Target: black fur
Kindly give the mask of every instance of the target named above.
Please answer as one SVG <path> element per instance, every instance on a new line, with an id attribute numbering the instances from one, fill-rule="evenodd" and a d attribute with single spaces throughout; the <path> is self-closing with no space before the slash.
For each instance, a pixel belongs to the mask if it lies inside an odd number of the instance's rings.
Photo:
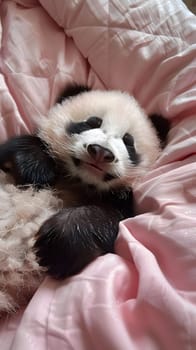
<path id="1" fill-rule="evenodd" d="M 15 181 L 16 185 L 33 185 L 37 188 L 45 187 L 54 185 L 56 181 L 58 172 L 57 171 L 56 164 L 52 157 L 49 154 L 46 145 L 36 136 L 28 135 L 24 135 L 10 139 L 5 143 L 0 145 L 0 169 L 11 173 Z"/>
<path id="2" fill-rule="evenodd" d="M 103 181 L 108 182 L 113 180 L 117 178 L 117 176 L 107 173 L 106 173 L 104 177 Z"/>
<path id="3" fill-rule="evenodd" d="M 58 103 L 62 103 L 65 99 L 72 97 L 73 97 L 84 92 L 87 92 L 91 90 L 90 88 L 84 85 L 75 84 L 72 84 L 68 85 L 62 93 L 61 93 L 56 102 Z"/>
<path id="4" fill-rule="evenodd" d="M 85 131 L 92 129 L 98 128 L 101 126 L 102 122 L 101 118 L 95 117 L 97 116 L 92 116 L 85 121 L 79 122 L 71 122 L 68 126 L 66 130 L 67 130 L 67 133 L 71 135 L 75 134 L 79 134 Z"/>
<path id="5" fill-rule="evenodd" d="M 161 142 L 161 147 L 164 148 L 166 144 L 167 140 L 168 133 L 170 129 L 170 124 L 169 120 L 160 115 L 156 114 L 153 114 L 149 116 L 149 118 L 151 121 L 154 127 Z"/>
<path id="6" fill-rule="evenodd" d="M 85 122 L 80 122 L 74 123 L 76 122 L 72 122 L 67 126 L 66 130 L 69 135 L 79 134 L 83 132 L 91 129 L 91 127 Z"/>
<path id="7" fill-rule="evenodd" d="M 114 202 L 109 202 L 107 196 L 107 200 L 103 205 L 103 202 L 96 204 L 91 204 L 77 207 L 65 208 L 45 222 L 38 233 L 35 247 L 35 251 L 40 265 L 46 267 L 49 274 L 56 278 L 64 278 L 75 274 L 79 272 L 90 262 L 100 255 L 114 252 L 114 244 L 118 231 L 119 221 L 131 215 L 131 206 L 130 195 L 123 198 L 115 198 Z M 114 193 L 112 196 L 115 197 Z"/>
<path id="8" fill-rule="evenodd" d="M 139 164 L 140 159 L 139 154 L 137 154 L 134 144 L 134 141 L 133 136 L 127 133 L 123 136 L 123 141 L 127 149 L 127 151 L 129 155 L 129 157 L 132 163 L 135 165 Z"/>
<path id="9" fill-rule="evenodd" d="M 87 121 L 88 125 L 93 129 L 98 128 L 100 128 L 102 124 L 102 119 L 100 117 L 94 116 L 92 116 L 88 118 Z"/>

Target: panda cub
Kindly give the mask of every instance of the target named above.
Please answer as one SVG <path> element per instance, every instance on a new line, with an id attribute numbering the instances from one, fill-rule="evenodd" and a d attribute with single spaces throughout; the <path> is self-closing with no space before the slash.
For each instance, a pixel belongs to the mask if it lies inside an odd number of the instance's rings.
<path id="1" fill-rule="evenodd" d="M 155 115 L 149 119 L 132 96 L 119 91 L 111 91 L 91 90 L 87 87 L 75 85 L 67 87 L 63 94 L 49 113 L 48 117 L 42 120 L 36 135 L 26 135 L 13 138 L 0 146 L 0 168 L 11 173 L 17 186 L 32 186 L 39 190 L 50 187 L 57 195 L 63 199 L 64 207 L 44 223 L 37 234 L 34 249 L 40 266 L 44 267 L 49 274 L 56 278 L 62 278 L 76 274 L 95 258 L 102 254 L 113 252 L 115 239 L 118 233 L 118 226 L 120 221 L 134 215 L 134 205 L 132 193 L 132 187 L 136 181 L 150 169 L 158 157 L 169 128 L 168 122 L 163 118 Z"/>

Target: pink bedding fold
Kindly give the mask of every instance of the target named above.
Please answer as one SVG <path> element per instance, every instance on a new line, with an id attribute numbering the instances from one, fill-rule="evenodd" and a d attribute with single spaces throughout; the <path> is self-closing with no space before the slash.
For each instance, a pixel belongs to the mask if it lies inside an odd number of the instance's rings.
<path id="1" fill-rule="evenodd" d="M 134 190 L 139 215 L 121 223 L 116 246 L 116 255 L 109 254 L 99 258 L 75 277 L 59 282 L 47 278 L 38 290 L 25 310 L 12 318 L 2 322 L 0 330 L 0 343 L 3 350 L 65 349 L 86 350 L 159 350 L 196 350 L 196 182 L 195 178 L 196 168 L 196 20 L 180 0 L 157 0 L 97 1 L 25 0 L 15 1 L 1 0 L 0 5 L 1 24 L 0 81 L 0 136 L 2 141 L 10 135 L 32 131 L 36 126 L 36 122 L 46 114 L 59 92 L 68 81 L 86 83 L 93 87 L 122 89 L 128 91 L 136 97 L 148 112 L 162 113 L 173 121 L 168 144 L 154 168 Z"/>

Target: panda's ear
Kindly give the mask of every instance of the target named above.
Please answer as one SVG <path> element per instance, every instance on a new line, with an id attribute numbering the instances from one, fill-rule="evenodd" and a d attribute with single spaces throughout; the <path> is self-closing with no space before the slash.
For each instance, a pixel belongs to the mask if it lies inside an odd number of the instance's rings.
<path id="1" fill-rule="evenodd" d="M 160 140 L 161 146 L 163 149 L 165 145 L 167 141 L 167 139 L 168 133 L 170 129 L 170 124 L 169 120 L 160 115 L 156 114 L 153 114 L 149 116 L 149 118 L 151 121 L 155 129 Z"/>
<path id="2" fill-rule="evenodd" d="M 37 188 L 41 188 L 49 186 L 52 186 L 55 182 L 58 174 L 56 164 L 53 158 L 49 154 L 47 147 L 37 136 L 28 135 L 24 135 L 13 138 L 4 143 L 0 145 L 0 169 L 10 173 L 13 177 L 16 185 L 20 185 L 24 186 L 28 185 L 32 185 Z"/>
<path id="3" fill-rule="evenodd" d="M 66 99 L 77 95 L 82 93 L 87 92 L 91 90 L 88 86 L 75 84 L 69 84 L 71 85 L 67 85 L 67 86 L 64 90 L 60 95 L 57 100 L 57 103 L 61 103 L 62 101 Z"/>

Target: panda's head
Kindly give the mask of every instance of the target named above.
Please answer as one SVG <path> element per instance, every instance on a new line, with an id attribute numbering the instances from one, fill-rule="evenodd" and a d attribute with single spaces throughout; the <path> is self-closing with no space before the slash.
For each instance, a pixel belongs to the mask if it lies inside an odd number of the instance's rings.
<path id="1" fill-rule="evenodd" d="M 132 96 L 119 91 L 102 91 L 98 90 L 86 91 L 82 89 L 76 94 L 72 93 L 72 96 L 68 96 L 63 100 L 55 105 L 51 110 L 48 117 L 41 122 L 39 133 L 40 138 L 48 144 L 51 153 L 64 164 L 72 177 L 80 178 L 84 184 L 93 185 L 99 190 L 106 190 L 121 186 L 126 186 L 131 187 L 135 181 L 151 167 L 159 155 L 160 149 L 160 143 L 155 130 L 143 110 Z"/>

